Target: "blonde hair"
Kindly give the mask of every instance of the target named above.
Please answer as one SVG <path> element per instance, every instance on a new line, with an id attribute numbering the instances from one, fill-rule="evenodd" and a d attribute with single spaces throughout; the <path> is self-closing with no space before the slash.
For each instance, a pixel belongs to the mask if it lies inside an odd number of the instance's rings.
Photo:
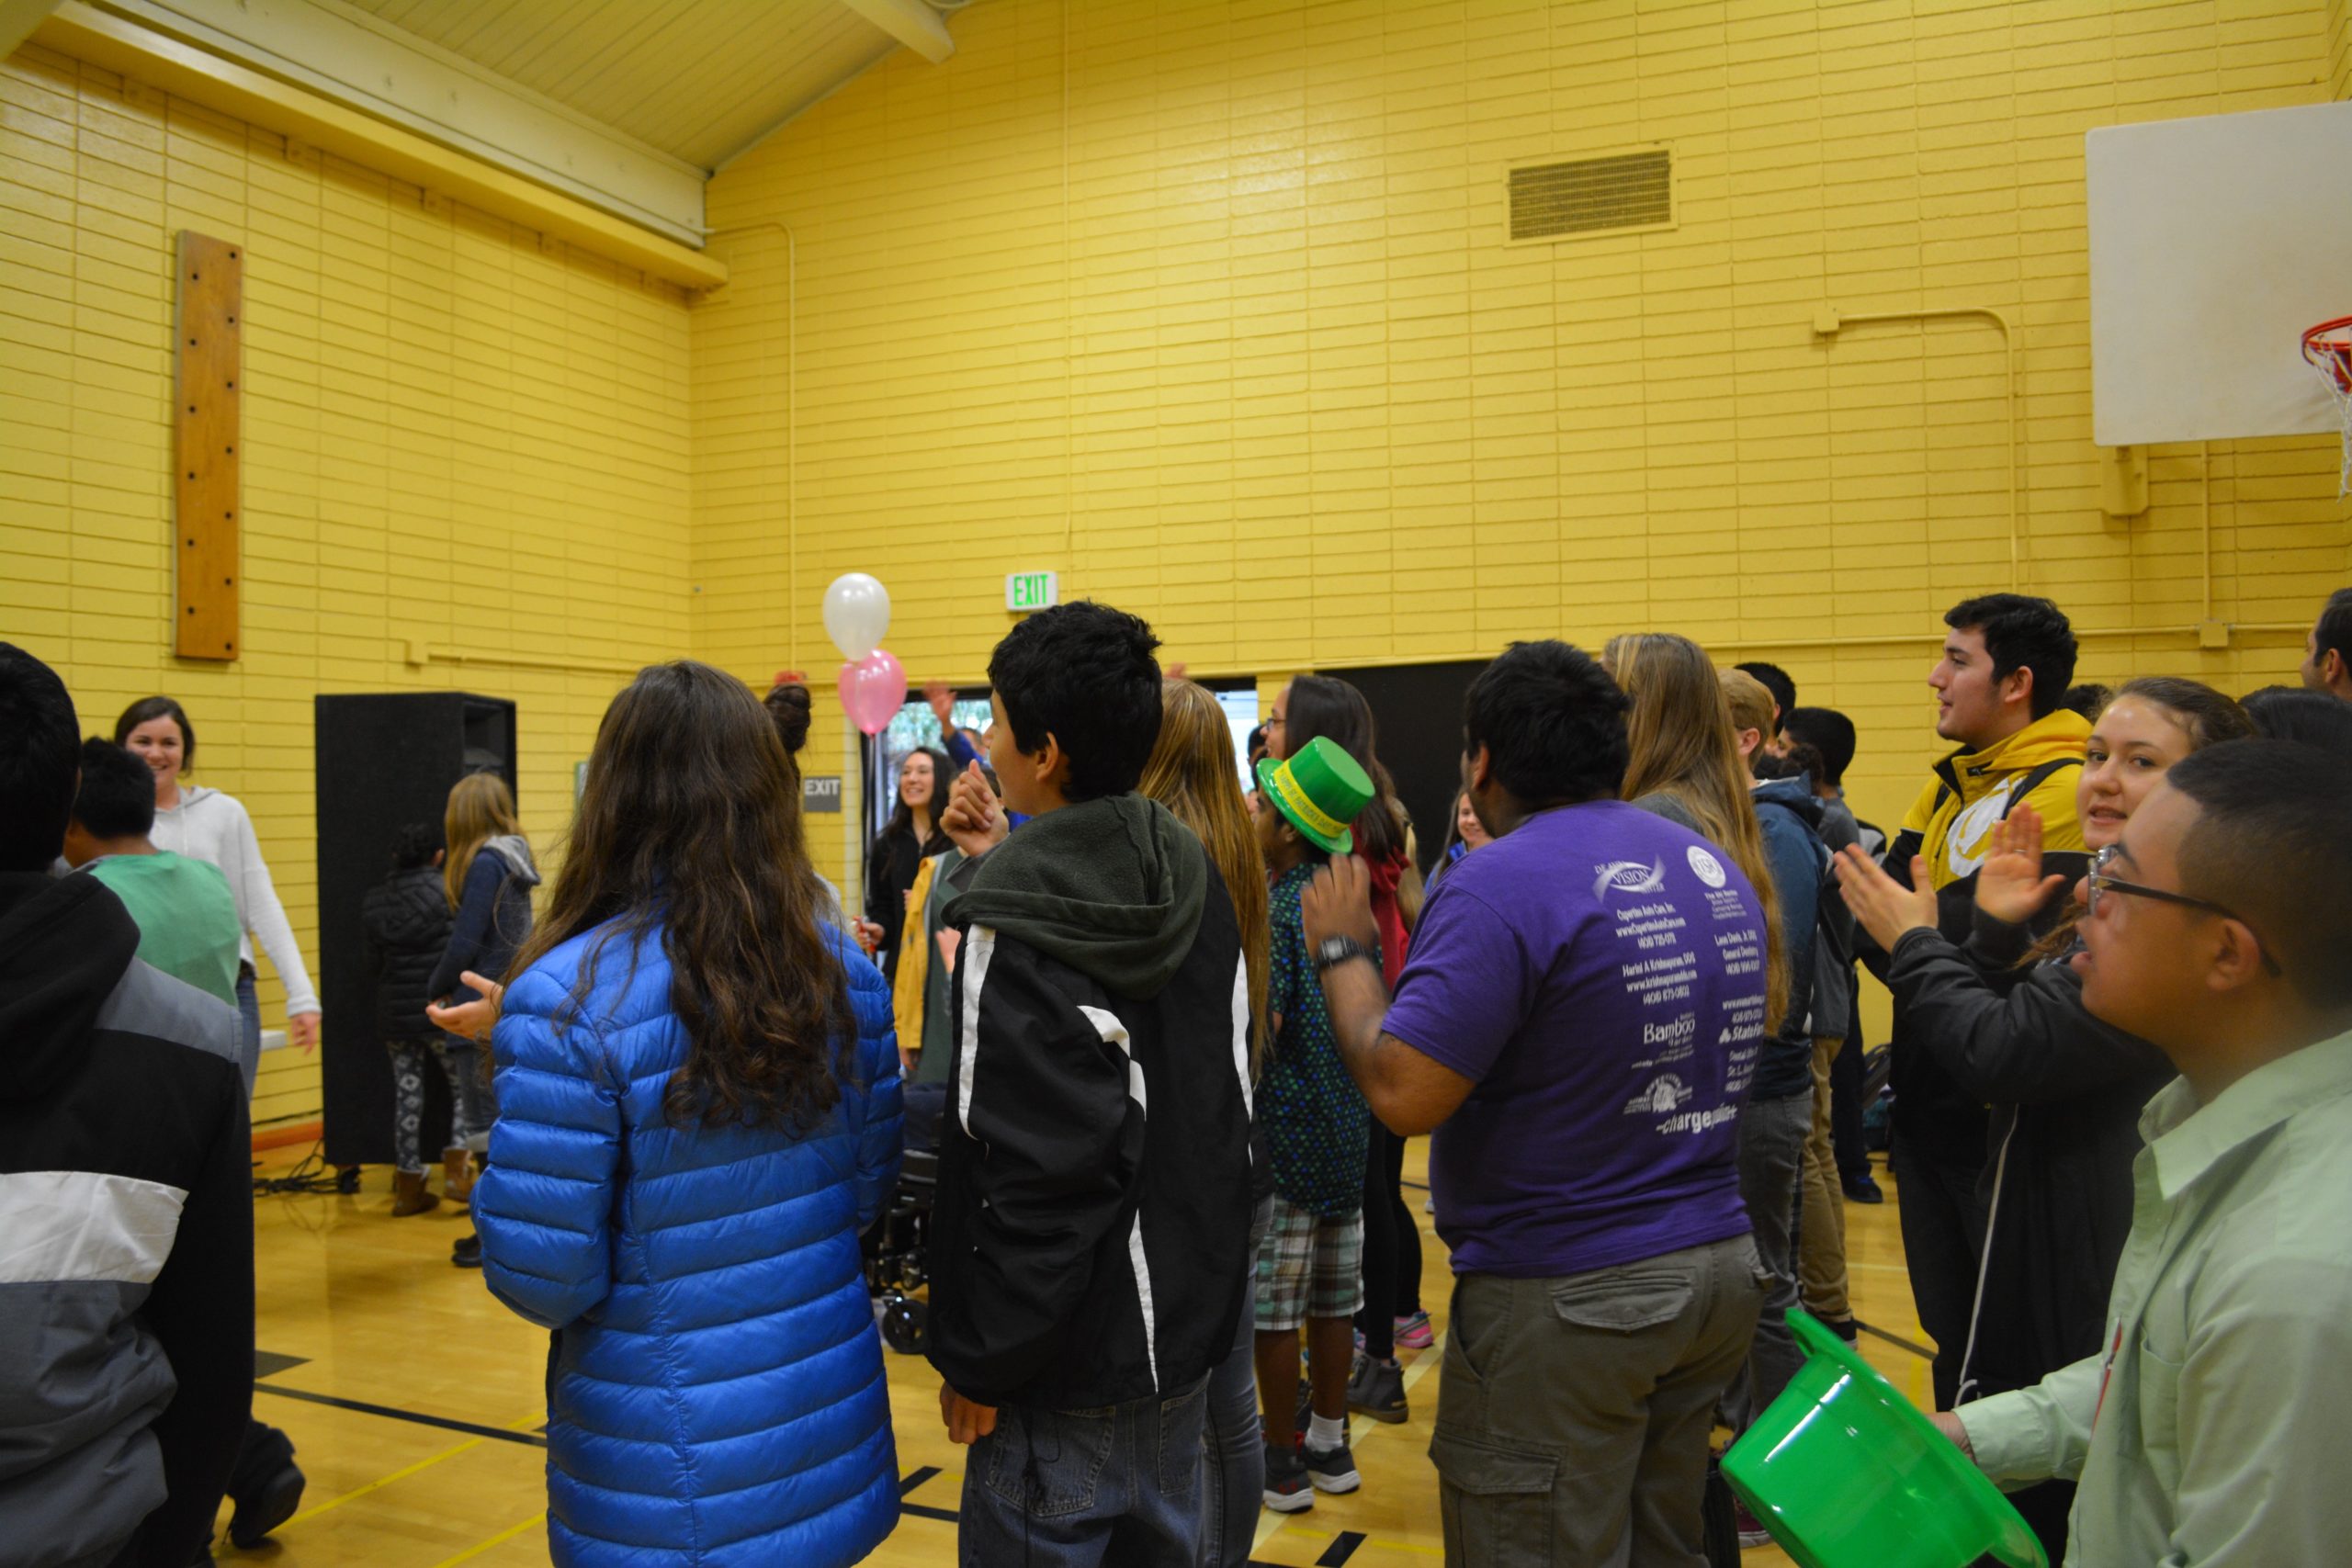
<path id="1" fill-rule="evenodd" d="M 1137 788 L 1141 794 L 1163 806 L 1199 838 L 1227 888 L 1238 929 L 1250 996 L 1252 1077 L 1261 1076 L 1265 1053 L 1271 953 L 1269 894 L 1264 859 L 1238 776 L 1231 730 L 1215 696 L 1198 683 L 1182 680 L 1163 680 L 1161 725 Z"/>
<path id="2" fill-rule="evenodd" d="M 460 902 L 466 875 L 476 854 L 495 836 L 522 834 L 514 800 L 504 780 L 494 773 L 476 773 L 461 778 L 451 789 L 445 812 L 445 887 L 449 903 L 454 909 Z"/>
<path id="3" fill-rule="evenodd" d="M 1621 795 L 1630 802 L 1650 794 L 1666 795 L 1698 821 L 1700 833 L 1726 852 L 1750 882 L 1759 900 L 1763 915 L 1767 983 L 1765 1033 L 1777 1033 L 1787 1006 L 1791 981 L 1781 930 L 1780 901 L 1749 790 L 1751 779 L 1738 750 L 1730 704 L 1710 658 L 1697 643 L 1674 634 L 1648 633 L 1614 637 L 1603 647 L 1603 666 L 1632 701 L 1628 717 L 1629 761 Z"/>
<path id="4" fill-rule="evenodd" d="M 1767 688 L 1752 675 L 1736 669 L 1719 671 L 1719 678 L 1726 701 L 1734 731 L 1736 750 L 1737 733 L 1750 729 L 1758 731 L 1759 743 L 1772 735 L 1775 703 Z"/>

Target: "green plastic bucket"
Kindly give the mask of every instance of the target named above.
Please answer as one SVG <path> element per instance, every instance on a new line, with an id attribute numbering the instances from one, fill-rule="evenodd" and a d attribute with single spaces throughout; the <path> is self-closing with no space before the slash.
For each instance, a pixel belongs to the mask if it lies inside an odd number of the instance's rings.
<path id="1" fill-rule="evenodd" d="M 1928 1419 L 1837 1335 L 1800 1310 L 1788 1312 L 1789 1326 L 1810 1357 L 1782 1393 L 1724 1454 L 1721 1472 L 1752 1514 L 1801 1568 L 1963 1568 L 1987 1554 L 2014 1568 L 2048 1568 L 2039 1542 L 2007 1500 Z"/>

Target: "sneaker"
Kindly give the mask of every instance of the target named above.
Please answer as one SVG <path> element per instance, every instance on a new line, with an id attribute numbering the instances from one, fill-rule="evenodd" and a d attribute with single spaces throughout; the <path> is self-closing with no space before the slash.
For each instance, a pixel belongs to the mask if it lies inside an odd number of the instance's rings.
<path id="1" fill-rule="evenodd" d="M 1306 1473 L 1315 1489 L 1332 1494 L 1351 1493 L 1359 1488 L 1362 1480 L 1354 1466 L 1351 1449 L 1344 1439 L 1336 1449 L 1319 1451 L 1308 1447 L 1302 1450 Z M 1270 1464 L 1268 1484 L 1270 1496 L 1272 1484 L 1272 1472 Z"/>
<path id="2" fill-rule="evenodd" d="M 243 1551 L 252 1550 L 297 1511 L 305 1487 L 305 1475 L 289 1461 L 250 1496 L 237 1500 L 229 1529 L 230 1543 Z"/>
<path id="3" fill-rule="evenodd" d="M 481 1268 L 482 1264 L 481 1243 L 478 1234 L 460 1238 L 453 1244 L 452 1264 L 460 1268 Z"/>
<path id="4" fill-rule="evenodd" d="M 1265 1476 L 1261 1496 L 1264 1506 L 1279 1513 L 1294 1513 L 1313 1508 L 1313 1490 L 1305 1463 L 1295 1449 L 1269 1444 L 1266 1448 Z"/>
<path id="5" fill-rule="evenodd" d="M 1734 1517 L 1739 1547 L 1744 1551 L 1767 1546 L 1773 1542 L 1770 1534 L 1754 1517 L 1745 1503 L 1734 1497 Z"/>
<path id="6" fill-rule="evenodd" d="M 1402 1386 L 1401 1368 L 1393 1359 L 1383 1361 L 1360 1353 L 1354 1359 L 1347 1392 L 1347 1409 L 1385 1424 L 1400 1424 L 1408 1418 L 1408 1402 Z"/>
<path id="7" fill-rule="evenodd" d="M 1855 1318 L 1849 1316 L 1844 1318 L 1825 1318 L 1820 1321 L 1849 1346 L 1858 1343 L 1859 1325 Z"/>
<path id="8" fill-rule="evenodd" d="M 1857 1176 L 1841 1178 L 1841 1186 L 1847 1200 L 1871 1205 L 1882 1204 L 1884 1200 L 1883 1192 L 1872 1175 L 1866 1173 Z"/>
<path id="9" fill-rule="evenodd" d="M 1410 1314 L 1394 1318 L 1394 1337 L 1396 1347 L 1418 1350 L 1431 1348 L 1434 1337 L 1432 1326 L 1427 1312 L 1418 1310 Z"/>

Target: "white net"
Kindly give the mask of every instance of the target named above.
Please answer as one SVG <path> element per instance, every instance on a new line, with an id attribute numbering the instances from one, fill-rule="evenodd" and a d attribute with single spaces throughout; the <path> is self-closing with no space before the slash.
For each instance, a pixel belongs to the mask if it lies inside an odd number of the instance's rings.
<path id="1" fill-rule="evenodd" d="M 2336 409 L 2341 428 L 2342 452 L 2339 473 L 2339 500 L 2352 493 L 2352 326 L 2336 326 L 2307 333 L 2303 344 L 2304 355 L 2316 369 Z"/>

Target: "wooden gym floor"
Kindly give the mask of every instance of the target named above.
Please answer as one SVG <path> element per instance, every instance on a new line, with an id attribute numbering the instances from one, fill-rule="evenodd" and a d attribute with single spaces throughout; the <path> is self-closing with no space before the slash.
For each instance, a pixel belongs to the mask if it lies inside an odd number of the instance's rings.
<path id="1" fill-rule="evenodd" d="M 255 1205 L 259 1351 L 254 1415 L 288 1431 L 310 1481 L 300 1511 L 258 1551 L 243 1553 L 226 1544 L 224 1507 L 217 1558 L 283 1568 L 517 1568 L 546 1564 L 543 1419 L 546 1337 L 491 1298 L 479 1274 L 448 1264 L 449 1244 L 466 1230 L 461 1210 L 391 1219 L 387 1169 L 371 1168 L 359 1196 L 262 1196 Z M 1396 1427 L 1356 1419 L 1351 1427 L 1363 1488 L 1294 1517 L 1262 1516 L 1255 1560 L 1265 1564 L 1426 1568 L 1442 1551 L 1435 1477 L 1426 1455 L 1442 1337 L 1430 1350 L 1404 1353 L 1411 1419 Z M 951 1562 L 964 1451 L 946 1441 L 937 1413 L 937 1379 L 923 1360 L 887 1352 L 906 1515 L 871 1562 L 924 1566 Z M 1929 1404 L 1928 1366 L 1905 1272 L 1893 1186 L 1882 1168 L 1886 1205 L 1847 1205 L 1851 1277 L 1865 1356 L 1921 1405 Z M 1423 1227 L 1425 1303 L 1442 1336 L 1449 1276 L 1417 1185 L 1406 1193 Z M 1407 1181 L 1425 1181 L 1425 1139 L 1408 1145 Z M 263 1174 L 284 1172 L 302 1150 L 265 1156 Z M 1788 1562 L 1770 1547 L 1745 1554 L 1752 1568 Z"/>

